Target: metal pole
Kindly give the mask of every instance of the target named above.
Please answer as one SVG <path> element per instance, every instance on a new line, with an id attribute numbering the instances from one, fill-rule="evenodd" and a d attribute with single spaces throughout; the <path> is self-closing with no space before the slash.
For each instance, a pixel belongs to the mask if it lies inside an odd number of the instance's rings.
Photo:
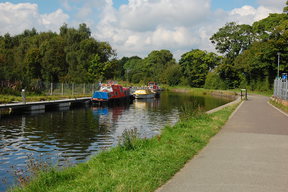
<path id="1" fill-rule="evenodd" d="M 85 95 L 86 89 L 85 84 L 84 82 L 83 89 L 83 95 Z"/>
<path id="2" fill-rule="evenodd" d="M 26 98 L 25 89 L 22 89 L 21 95 L 22 97 L 22 101 L 25 105 L 26 103 Z"/>
<path id="3" fill-rule="evenodd" d="M 278 57 L 278 65 L 277 78 L 281 77 L 279 76 L 280 74 L 279 73 L 280 59 L 280 52 L 277 53 Z"/>
<path id="4" fill-rule="evenodd" d="M 50 86 L 50 94 L 52 97 L 53 93 L 53 83 L 51 83 Z"/>
<path id="5" fill-rule="evenodd" d="M 94 92 L 94 86 L 95 86 L 93 82 L 92 87 L 92 96 Z"/>

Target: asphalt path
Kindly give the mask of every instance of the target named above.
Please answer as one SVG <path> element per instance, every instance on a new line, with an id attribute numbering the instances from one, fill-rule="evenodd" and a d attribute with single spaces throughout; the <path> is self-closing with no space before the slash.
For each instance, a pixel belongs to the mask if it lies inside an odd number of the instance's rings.
<path id="1" fill-rule="evenodd" d="M 157 190 L 157 192 L 283 192 L 288 192 L 288 116 L 267 103 L 269 99 L 268 97 L 253 95 L 248 97 L 248 101 L 243 102 L 237 110 L 218 134 L 210 140 L 209 144 L 196 156 L 185 165 L 183 169 L 176 174 L 170 181 Z"/>

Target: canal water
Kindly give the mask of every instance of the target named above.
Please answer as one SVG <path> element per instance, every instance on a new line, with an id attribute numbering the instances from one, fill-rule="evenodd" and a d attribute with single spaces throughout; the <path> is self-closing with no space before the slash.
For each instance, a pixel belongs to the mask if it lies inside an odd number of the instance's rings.
<path id="1" fill-rule="evenodd" d="M 160 99 L 136 100 L 131 104 L 121 105 L 109 107 L 102 107 L 90 106 L 76 109 L 48 112 L 43 112 L 37 113 L 5 118 L 0 119 L 0 191 L 5 191 L 10 186 L 15 184 L 15 173 L 20 174 L 25 171 L 28 162 L 33 158 L 53 164 L 64 166 L 86 161 L 93 155 L 102 150 L 117 145 L 120 136 L 125 129 L 137 129 L 140 136 L 148 138 L 158 134 L 165 125 L 174 125 L 179 119 L 180 109 L 184 106 L 195 106 L 195 103 L 208 110 L 232 101 L 226 98 L 217 98 L 210 96 L 198 96 L 188 93 L 162 92 Z"/>

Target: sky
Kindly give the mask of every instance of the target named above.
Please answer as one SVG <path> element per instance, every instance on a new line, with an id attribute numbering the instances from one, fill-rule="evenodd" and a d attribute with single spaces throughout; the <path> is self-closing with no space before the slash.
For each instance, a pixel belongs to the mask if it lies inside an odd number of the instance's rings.
<path id="1" fill-rule="evenodd" d="M 181 55 L 193 49 L 200 49 L 208 51 L 215 52 L 215 48 L 211 43 L 209 38 L 228 22 L 234 21 L 239 24 L 251 24 L 266 17 L 271 13 L 281 13 L 285 4 L 286 0 L 10 0 L 4 1 L 0 0 L 0 35 L 7 33 L 14 35 L 21 33 L 26 29 L 36 28 L 38 32 L 47 31 L 59 32 L 59 28 L 65 23 L 70 27 L 77 27 L 82 23 L 86 23 L 91 30 L 93 37 L 99 41 L 104 41 L 109 42 L 113 49 L 115 49 L 119 58 L 126 56 L 135 56 L 146 57 L 151 51 L 155 50 L 168 49 L 173 53 L 176 59 L 180 59 Z"/>

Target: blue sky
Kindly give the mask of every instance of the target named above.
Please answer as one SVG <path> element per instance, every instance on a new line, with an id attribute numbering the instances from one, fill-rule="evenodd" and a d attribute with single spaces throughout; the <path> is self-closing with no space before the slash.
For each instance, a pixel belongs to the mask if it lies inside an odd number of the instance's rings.
<path id="1" fill-rule="evenodd" d="M 209 39 L 217 30 L 228 22 L 234 21 L 240 24 L 250 24 L 266 17 L 271 13 L 281 13 L 286 1 L 287 0 L 4 0 L 0 0 L 0 35 L 7 33 L 14 35 L 22 32 L 26 29 L 36 28 L 39 31 L 53 31 L 58 32 L 61 25 L 66 23 L 71 27 L 77 27 L 81 23 L 86 23 L 91 30 L 93 37 L 100 41 L 108 41 L 117 52 L 119 56 L 130 56 L 137 55 L 143 57 L 153 50 L 166 49 L 170 50 L 176 57 L 189 50 L 197 48 L 209 51 L 215 51 Z"/>
<path id="2" fill-rule="evenodd" d="M 30 3 L 34 3 L 38 4 L 40 12 L 42 13 L 46 13 L 57 10 L 58 9 L 63 7 L 61 3 L 61 0 L 4 0 L 0 0 L 0 2 L 11 2 L 16 4 L 17 3 L 25 3 L 29 2 Z M 244 5 L 248 5 L 257 6 L 257 1 L 255 0 L 212 0 L 212 9 L 219 9 L 230 10 L 234 8 L 241 7 Z M 113 0 L 114 6 L 117 8 L 124 4 L 128 4 L 128 0 Z M 81 3 L 76 3 L 80 1 L 74 1 L 72 0 L 73 4 L 77 6 L 81 5 Z"/>
<path id="3" fill-rule="evenodd" d="M 212 0 L 212 9 L 219 9 L 230 10 L 234 8 L 238 8 L 243 6 L 246 5 L 250 5 L 256 7 L 257 3 L 256 0 Z"/>

